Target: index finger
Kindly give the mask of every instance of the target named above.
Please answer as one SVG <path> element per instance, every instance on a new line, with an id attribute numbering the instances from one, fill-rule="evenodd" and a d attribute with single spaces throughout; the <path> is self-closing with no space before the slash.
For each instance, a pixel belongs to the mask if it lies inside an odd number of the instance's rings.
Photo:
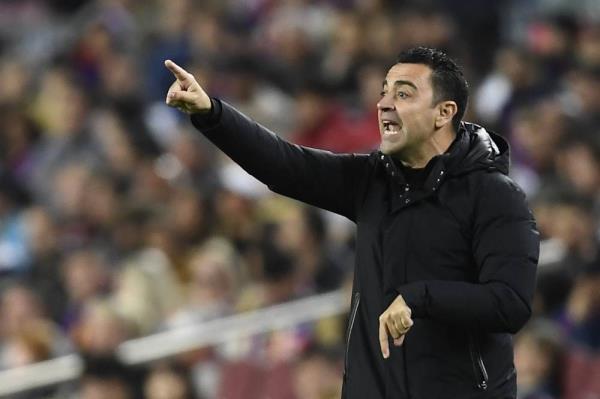
<path id="1" fill-rule="evenodd" d="M 186 82 L 189 80 L 189 76 L 190 74 L 184 69 L 171 60 L 165 60 L 165 65 L 173 74 L 179 81 Z"/>
<path id="2" fill-rule="evenodd" d="M 385 359 L 389 358 L 389 343 L 387 330 L 384 322 L 380 321 L 379 324 L 379 339 L 381 351 L 384 358 Z"/>

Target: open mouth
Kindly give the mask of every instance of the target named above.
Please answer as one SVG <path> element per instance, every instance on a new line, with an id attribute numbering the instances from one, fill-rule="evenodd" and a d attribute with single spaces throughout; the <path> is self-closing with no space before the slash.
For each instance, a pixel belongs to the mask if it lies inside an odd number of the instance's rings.
<path id="1" fill-rule="evenodd" d="M 397 134 L 400 132 L 400 126 L 397 122 L 389 120 L 384 120 L 382 121 L 383 129 L 383 133 L 386 134 L 390 135 Z"/>

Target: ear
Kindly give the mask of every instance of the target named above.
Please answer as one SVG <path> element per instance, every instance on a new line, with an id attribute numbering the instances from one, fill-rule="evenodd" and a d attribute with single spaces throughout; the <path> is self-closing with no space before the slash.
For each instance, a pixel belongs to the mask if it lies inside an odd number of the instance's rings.
<path id="1" fill-rule="evenodd" d="M 452 101 L 444 101 L 437 104 L 437 113 L 435 121 L 435 125 L 436 129 L 442 128 L 444 126 L 452 122 L 452 119 L 457 112 L 458 108 L 456 102 Z"/>

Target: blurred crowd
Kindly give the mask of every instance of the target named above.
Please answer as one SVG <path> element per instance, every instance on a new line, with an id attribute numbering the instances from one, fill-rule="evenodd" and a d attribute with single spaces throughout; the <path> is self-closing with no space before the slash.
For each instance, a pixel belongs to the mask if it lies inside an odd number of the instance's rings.
<path id="1" fill-rule="evenodd" d="M 188 118 L 165 106 L 164 97 L 173 78 L 162 64 L 168 57 L 189 69 L 212 96 L 220 97 L 292 142 L 337 151 L 368 152 L 378 147 L 379 137 L 375 107 L 385 73 L 399 51 L 418 44 L 442 48 L 463 66 L 472 89 L 467 119 L 506 136 L 512 145 L 512 177 L 526 190 L 543 239 L 533 319 L 514 339 L 520 399 L 600 398 L 600 3 L 594 1 L 502 0 L 491 2 L 471 0 L 406 1 L 378 0 L 60 0 L 3 0 L 0 7 L 0 369 L 7 369 L 77 352 L 84 358 L 84 372 L 78 381 L 19 394 L 14 398 L 138 398 L 161 399 L 208 398 L 250 398 L 319 399 L 340 397 L 346 314 L 211 348 L 201 348 L 142 366 L 126 367 L 114 354 L 117 347 L 126 340 L 350 286 L 352 276 L 354 228 L 347 220 L 274 195 L 210 146 L 190 125 Z"/>

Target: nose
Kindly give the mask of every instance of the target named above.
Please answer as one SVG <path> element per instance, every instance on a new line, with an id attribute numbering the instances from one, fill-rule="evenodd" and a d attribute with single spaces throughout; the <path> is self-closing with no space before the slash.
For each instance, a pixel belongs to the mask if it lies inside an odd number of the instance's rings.
<path id="1" fill-rule="evenodd" d="M 391 101 L 390 96 L 386 94 L 381 97 L 377 104 L 377 109 L 380 111 L 390 111 L 395 109 L 394 106 L 393 101 Z"/>

